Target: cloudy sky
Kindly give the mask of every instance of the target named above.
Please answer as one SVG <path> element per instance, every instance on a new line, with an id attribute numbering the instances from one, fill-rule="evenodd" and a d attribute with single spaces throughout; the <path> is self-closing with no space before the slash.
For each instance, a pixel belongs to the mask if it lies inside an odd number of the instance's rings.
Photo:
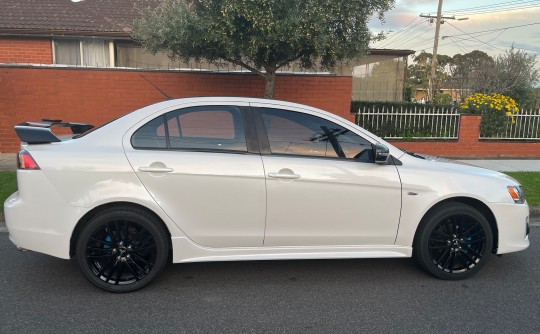
<path id="1" fill-rule="evenodd" d="M 451 56 L 457 53 L 466 53 L 478 49 L 492 55 L 500 54 L 513 45 L 532 55 L 540 55 L 540 0 L 443 0 L 443 16 L 455 16 L 456 20 L 447 20 L 441 26 L 439 46 L 439 53 Z M 424 18 L 419 17 L 420 13 L 436 15 L 438 0 L 396 0 L 395 8 L 385 14 L 386 22 L 382 24 L 375 18 L 370 23 L 370 27 L 374 32 L 389 31 L 386 40 L 372 44 L 371 47 L 378 48 L 411 49 L 419 52 L 423 50 L 432 53 L 435 30 L 435 24 Z M 459 18 L 469 18 L 466 20 L 457 20 Z M 539 56 L 536 63 L 540 62 Z"/>

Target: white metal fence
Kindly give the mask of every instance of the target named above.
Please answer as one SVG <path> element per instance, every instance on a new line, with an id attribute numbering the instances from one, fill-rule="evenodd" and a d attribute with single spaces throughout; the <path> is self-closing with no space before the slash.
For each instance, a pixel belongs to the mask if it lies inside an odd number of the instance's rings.
<path id="1" fill-rule="evenodd" d="M 540 109 L 538 110 L 522 110 L 514 116 L 509 118 L 504 130 L 496 134 L 487 136 L 481 133 L 480 139 L 491 139 L 514 140 L 540 140 Z M 512 117 L 514 121 L 512 123 Z"/>
<path id="2" fill-rule="evenodd" d="M 425 106 L 415 106 L 414 108 L 392 107 L 377 107 L 369 108 L 364 106 L 357 112 L 356 119 L 356 123 L 371 132 L 383 138 L 396 139 L 457 139 L 458 137 L 460 116 L 457 108 L 437 108 Z"/>

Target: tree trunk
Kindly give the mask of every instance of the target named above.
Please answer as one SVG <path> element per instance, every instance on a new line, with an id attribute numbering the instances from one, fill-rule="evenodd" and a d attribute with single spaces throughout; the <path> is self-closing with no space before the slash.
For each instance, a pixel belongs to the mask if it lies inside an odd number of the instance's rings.
<path id="1" fill-rule="evenodd" d="M 266 70 L 266 75 L 265 73 L 264 77 L 266 81 L 264 98 L 270 99 L 274 99 L 274 95 L 275 83 L 276 75 L 275 71 L 272 71 Z"/>

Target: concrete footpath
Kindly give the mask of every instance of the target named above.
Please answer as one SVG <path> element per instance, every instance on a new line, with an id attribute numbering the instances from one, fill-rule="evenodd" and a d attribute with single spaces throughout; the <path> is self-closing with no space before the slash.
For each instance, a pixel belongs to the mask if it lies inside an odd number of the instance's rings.
<path id="1" fill-rule="evenodd" d="M 493 170 L 503 172 L 540 172 L 540 159 L 527 159 L 521 160 L 499 159 L 490 159 L 486 160 L 457 160 L 475 166 Z"/>
<path id="2" fill-rule="evenodd" d="M 0 153 L 0 171 L 3 171 L 16 170 L 17 166 L 17 155 L 14 153 Z"/>

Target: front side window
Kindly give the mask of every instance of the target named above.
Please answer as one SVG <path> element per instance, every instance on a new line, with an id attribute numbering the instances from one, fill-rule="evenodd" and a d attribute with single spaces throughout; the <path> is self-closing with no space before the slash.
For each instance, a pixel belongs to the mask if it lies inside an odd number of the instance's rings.
<path id="1" fill-rule="evenodd" d="M 272 154 L 300 155 L 337 158 L 355 159 L 368 162 L 373 160 L 371 143 L 356 134 L 345 128 L 332 122 L 319 117 L 302 113 L 277 109 L 263 108 L 261 110 Z"/>
<path id="2" fill-rule="evenodd" d="M 132 144 L 134 148 L 153 149 L 151 148 L 174 149 L 212 150 L 225 151 L 237 151 L 246 152 L 247 148 L 241 112 L 238 107 L 226 106 L 206 106 L 181 109 L 162 115 L 147 123 L 135 132 L 132 138 Z"/>

